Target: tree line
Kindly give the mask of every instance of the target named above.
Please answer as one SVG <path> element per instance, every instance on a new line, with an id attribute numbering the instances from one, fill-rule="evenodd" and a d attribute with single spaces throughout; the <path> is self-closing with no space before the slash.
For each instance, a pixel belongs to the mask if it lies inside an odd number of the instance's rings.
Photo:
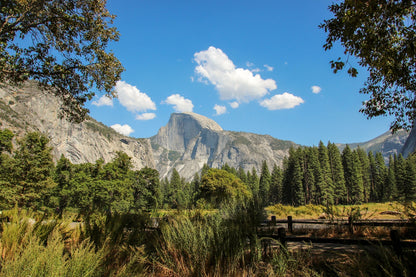
<path id="1" fill-rule="evenodd" d="M 160 180 L 158 171 L 147 167 L 140 170 L 133 170 L 131 158 L 123 152 L 117 152 L 112 161 L 106 164 L 101 158 L 94 163 L 73 164 L 62 155 L 55 165 L 52 156 L 52 148 L 48 146 L 49 140 L 39 132 L 30 133 L 16 142 L 17 148 L 13 149 L 13 133 L 7 129 L 0 131 L 0 209 L 8 209 L 14 206 L 36 209 L 47 208 L 61 214 L 65 209 L 76 209 L 83 215 L 87 216 L 96 212 L 121 214 L 165 208 L 189 209 L 194 208 L 216 208 L 231 201 L 248 203 L 250 199 L 264 207 L 279 203 L 296 206 L 308 204 L 327 205 L 402 200 L 407 201 L 416 199 L 416 156 L 411 156 L 406 159 L 401 155 L 390 156 L 387 166 L 381 153 L 368 153 L 359 148 L 352 150 L 348 145 L 341 152 L 335 144 L 329 143 L 325 146 L 321 141 L 319 146 L 291 148 L 281 167 L 276 165 L 270 170 L 265 160 L 259 173 L 254 168 L 246 172 L 241 168 L 233 168 L 226 164 L 219 169 L 210 168 L 205 164 L 200 174 L 196 173 L 192 181 L 188 182 L 174 168 L 170 177 Z"/>

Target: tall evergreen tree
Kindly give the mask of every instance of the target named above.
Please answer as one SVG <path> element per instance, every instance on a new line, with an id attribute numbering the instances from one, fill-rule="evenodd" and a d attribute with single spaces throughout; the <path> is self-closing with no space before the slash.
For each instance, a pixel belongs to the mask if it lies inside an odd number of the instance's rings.
<path id="1" fill-rule="evenodd" d="M 385 181 L 387 173 L 387 170 L 384 159 L 381 152 L 377 152 L 376 154 L 375 161 L 376 168 L 375 183 L 376 197 L 375 201 L 380 202 L 385 200 L 386 198 L 387 192 Z"/>
<path id="2" fill-rule="evenodd" d="M 281 169 L 275 164 L 274 164 L 271 176 L 270 191 L 269 196 L 270 194 L 269 200 L 271 204 L 282 203 L 282 181 L 283 177 Z"/>
<path id="3" fill-rule="evenodd" d="M 241 179 L 240 180 L 244 183 L 247 184 L 247 176 L 243 168 L 241 167 L 240 166 L 237 173 L 237 177 Z"/>
<path id="4" fill-rule="evenodd" d="M 346 145 L 342 152 L 342 161 L 344 170 L 344 174 L 346 186 L 347 194 L 346 200 L 347 204 L 351 204 L 351 199 L 353 183 L 353 174 L 354 170 L 353 167 L 354 163 L 353 159 L 353 155 L 349 145 Z"/>
<path id="5" fill-rule="evenodd" d="M 404 198 L 405 202 L 413 201 L 416 200 L 416 157 L 412 156 L 411 156 L 406 159 L 404 184 L 403 191 Z"/>
<path id="6" fill-rule="evenodd" d="M 370 173 L 371 169 L 369 160 L 368 155 L 362 148 L 358 147 L 355 151 L 358 155 L 361 166 L 360 167 L 362 179 L 363 189 L 363 197 L 362 201 L 367 202 L 370 200 L 370 194 L 371 182 Z"/>
<path id="7" fill-rule="evenodd" d="M 362 168 L 359 156 L 357 151 L 353 151 L 352 156 L 353 154 L 352 175 L 352 179 L 351 196 L 350 201 L 351 199 L 351 204 L 359 204 L 363 202 L 364 198 L 364 193 L 362 173 Z"/>
<path id="8" fill-rule="evenodd" d="M 259 178 L 256 171 L 255 167 L 253 167 L 250 176 L 250 178 L 248 178 L 248 184 L 251 191 L 252 195 L 254 198 L 258 197 L 259 193 Z M 249 176 L 248 174 L 247 176 Z"/>
<path id="9" fill-rule="evenodd" d="M 54 166 L 52 156 L 52 149 L 49 145 L 49 139 L 45 136 L 36 132 L 28 133 L 23 139 L 19 141 L 19 147 L 14 155 L 16 164 L 16 168 L 14 180 L 16 180 L 16 185 L 18 189 L 19 202 L 20 206 L 39 208 L 51 193 L 53 188 L 56 184 L 53 182 L 51 174 Z"/>
<path id="10" fill-rule="evenodd" d="M 399 154 L 394 163 L 395 175 L 396 184 L 398 195 L 397 199 L 400 200 L 404 200 L 405 196 L 406 186 L 406 163 L 402 155 L 403 154 Z"/>
<path id="11" fill-rule="evenodd" d="M 304 156 L 305 154 L 303 169 L 304 167 L 303 174 L 303 184 L 305 192 L 305 203 L 310 204 L 313 200 L 313 193 L 315 189 L 315 182 L 316 184 L 313 163 L 313 157 L 312 159 L 313 152 L 313 148 L 309 147 L 307 147 L 304 151 Z"/>
<path id="12" fill-rule="evenodd" d="M 327 205 L 332 205 L 334 202 L 334 185 L 331 176 L 331 170 L 329 162 L 328 153 L 328 151 L 326 147 L 323 143 L 324 142 L 320 141 L 318 149 L 319 155 L 319 160 L 321 168 L 322 175 L 323 181 L 321 189 L 321 194 L 322 204 Z"/>
<path id="13" fill-rule="evenodd" d="M 346 193 L 347 195 L 346 189 L 344 173 L 340 151 L 336 145 L 332 143 L 328 143 L 328 154 L 330 165 L 331 171 L 331 175 L 334 186 L 334 200 L 335 204 L 340 204 L 346 202 Z"/>
<path id="14" fill-rule="evenodd" d="M 397 190 L 395 177 L 394 170 L 394 161 L 392 156 L 390 154 L 389 161 L 389 165 L 385 179 L 384 183 L 385 187 L 385 195 L 383 200 L 385 201 L 389 201 L 394 200 L 397 198 Z"/>
<path id="15" fill-rule="evenodd" d="M 268 166 L 266 161 L 263 161 L 262 166 L 262 168 L 259 183 L 259 196 L 261 203 L 265 206 L 269 204 L 269 195 L 271 179 L 270 170 L 269 172 Z"/>

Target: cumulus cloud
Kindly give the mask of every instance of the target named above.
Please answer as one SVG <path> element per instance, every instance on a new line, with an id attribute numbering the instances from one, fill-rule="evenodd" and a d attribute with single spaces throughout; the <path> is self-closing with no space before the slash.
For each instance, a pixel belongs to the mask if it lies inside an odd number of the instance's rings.
<path id="1" fill-rule="evenodd" d="M 141 113 L 143 114 L 138 114 L 136 117 L 137 120 L 144 120 L 142 121 L 154 119 L 156 116 L 156 114 L 154 113 Z"/>
<path id="2" fill-rule="evenodd" d="M 266 64 L 263 66 L 265 67 L 267 71 L 272 71 L 275 69 L 273 67 Z"/>
<path id="3" fill-rule="evenodd" d="M 237 68 L 224 52 L 220 49 L 212 46 L 207 50 L 195 53 L 194 55 L 194 59 L 198 65 L 196 66 L 195 71 L 199 78 L 198 80 L 202 82 L 207 81 L 215 86 L 215 87 L 219 93 L 221 100 L 234 100 L 239 103 L 248 102 L 252 100 L 259 99 L 266 95 L 271 91 L 277 88 L 276 83 L 273 79 L 262 79 L 259 74 L 254 74 L 249 69 Z"/>
<path id="4" fill-rule="evenodd" d="M 96 101 L 93 101 L 92 104 L 93 105 L 100 107 L 101 106 L 113 106 L 113 102 L 112 98 L 109 97 L 105 95 L 104 95 L 101 97 Z"/>
<path id="5" fill-rule="evenodd" d="M 128 136 L 134 131 L 130 126 L 126 124 L 122 125 L 118 124 L 115 124 L 109 127 L 113 128 L 113 129 L 117 132 L 123 135 Z"/>
<path id="6" fill-rule="evenodd" d="M 174 94 L 170 96 L 162 103 L 173 105 L 174 110 L 177 112 L 192 112 L 194 107 L 191 100 L 187 99 L 186 99 L 182 96 L 178 94 Z"/>
<path id="7" fill-rule="evenodd" d="M 118 99 L 123 106 L 128 110 L 132 112 L 144 112 L 148 110 L 156 110 L 156 105 L 146 93 L 141 92 L 138 88 L 127 83 L 123 81 L 119 81 L 116 83 L 115 90 L 117 94 Z"/>
<path id="8" fill-rule="evenodd" d="M 290 109 L 305 102 L 302 98 L 286 92 L 282 94 L 275 95 L 269 99 L 266 99 L 260 102 L 260 105 L 270 110 Z"/>
<path id="9" fill-rule="evenodd" d="M 316 94 L 320 93 L 322 89 L 321 88 L 321 87 L 315 85 L 311 87 L 312 92 Z"/>
<path id="10" fill-rule="evenodd" d="M 216 111 L 216 115 L 220 115 L 225 114 L 227 110 L 225 106 L 218 105 L 216 104 L 213 109 Z"/>
<path id="11" fill-rule="evenodd" d="M 235 109 L 239 107 L 239 103 L 237 102 L 232 102 L 230 103 L 229 103 L 232 108 Z"/>

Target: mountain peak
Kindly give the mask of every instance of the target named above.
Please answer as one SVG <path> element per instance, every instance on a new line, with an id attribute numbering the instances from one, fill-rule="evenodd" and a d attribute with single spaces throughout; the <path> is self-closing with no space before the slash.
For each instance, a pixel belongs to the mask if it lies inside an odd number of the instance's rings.
<path id="1" fill-rule="evenodd" d="M 182 113 L 174 113 L 171 115 L 171 119 L 176 116 L 179 120 L 182 116 L 183 119 L 189 118 L 189 117 L 196 121 L 200 126 L 203 129 L 208 129 L 214 131 L 222 131 L 223 129 L 213 120 L 199 114 L 198 114 L 191 112 L 186 112 Z"/>

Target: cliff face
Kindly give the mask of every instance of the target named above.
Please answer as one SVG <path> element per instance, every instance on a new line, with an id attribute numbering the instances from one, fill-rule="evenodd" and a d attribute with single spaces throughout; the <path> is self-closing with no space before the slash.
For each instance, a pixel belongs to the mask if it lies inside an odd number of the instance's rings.
<path id="1" fill-rule="evenodd" d="M 159 171 L 162 178 L 169 177 L 173 169 L 176 168 L 181 176 L 189 180 L 192 178 L 195 173 L 201 170 L 204 164 L 218 168 L 226 163 L 230 166 L 236 168 L 242 167 L 245 171 L 250 170 L 254 167 L 259 171 L 261 170 L 261 165 L 264 159 L 271 167 L 274 164 L 281 165 L 284 157 L 288 155 L 288 151 L 291 146 L 297 146 L 292 142 L 279 140 L 266 135 L 260 135 L 249 133 L 225 131 L 214 121 L 198 114 L 190 113 L 174 113 L 171 117 L 167 125 L 161 128 L 156 136 L 150 138 L 151 140 L 157 170 Z"/>
<path id="2" fill-rule="evenodd" d="M 409 132 L 404 130 L 400 130 L 393 134 L 389 131 L 369 141 L 361 143 L 353 143 L 348 145 L 353 149 L 359 147 L 368 152 L 381 152 L 386 162 L 388 162 L 389 156 L 401 153 L 402 150 L 409 136 Z M 337 144 L 341 151 L 345 148 L 345 144 Z"/>
<path id="3" fill-rule="evenodd" d="M 407 157 L 412 154 L 416 152 L 416 125 L 415 125 L 410 132 L 408 137 L 402 149 L 401 150 L 402 155 L 405 157 Z"/>
<path id="4" fill-rule="evenodd" d="M 60 103 L 59 99 L 39 90 L 34 82 L 28 82 L 22 87 L 17 88 L 2 84 L 0 87 L 0 120 L 2 129 L 7 128 L 11 130 L 19 136 L 23 136 L 27 132 L 38 131 L 46 135 L 50 140 L 50 144 L 53 148 L 53 154 L 55 161 L 63 154 L 73 163 L 84 163 L 89 162 L 93 163 L 97 160 L 101 158 L 106 162 L 111 161 L 117 151 L 123 151 L 132 158 L 132 162 L 135 169 L 139 169 L 146 166 L 155 168 L 152 151 L 149 139 L 136 139 L 124 136 L 119 134 L 112 129 L 90 118 L 79 124 L 71 123 L 64 119 L 59 119 L 59 111 Z"/>

